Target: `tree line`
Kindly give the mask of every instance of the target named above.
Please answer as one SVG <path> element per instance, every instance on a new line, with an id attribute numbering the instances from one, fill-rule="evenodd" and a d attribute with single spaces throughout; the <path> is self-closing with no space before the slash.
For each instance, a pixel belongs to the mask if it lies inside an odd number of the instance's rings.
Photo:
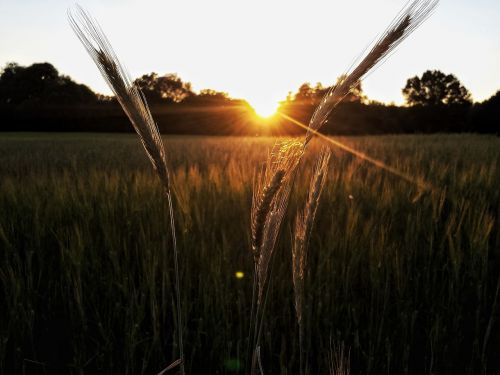
<path id="1" fill-rule="evenodd" d="M 323 131 L 329 134 L 375 134 L 400 133 L 468 132 L 500 134 L 500 91 L 484 102 L 474 103 L 469 92 L 454 75 L 435 70 L 429 70 L 418 76 L 408 79 L 402 90 L 406 106 L 387 105 L 367 98 L 360 82 L 332 114 Z M 26 67 L 11 62 L 0 71 L 0 131 L 93 131 L 116 132 L 132 131 L 129 124 L 114 97 L 96 94 L 87 86 L 74 82 L 70 77 L 60 74 L 51 63 L 36 63 Z M 185 82 L 175 74 L 160 75 L 152 72 L 134 80 L 143 92 L 163 133 L 243 135 L 267 134 L 272 135 L 299 134 L 305 131 L 279 115 L 269 119 L 259 118 L 246 100 L 230 98 L 227 93 L 206 89 L 195 93 L 189 82 Z M 280 103 L 279 111 L 306 124 L 320 100 L 331 89 L 318 82 L 315 86 L 305 82 L 294 92 L 290 92 L 286 99 Z"/>

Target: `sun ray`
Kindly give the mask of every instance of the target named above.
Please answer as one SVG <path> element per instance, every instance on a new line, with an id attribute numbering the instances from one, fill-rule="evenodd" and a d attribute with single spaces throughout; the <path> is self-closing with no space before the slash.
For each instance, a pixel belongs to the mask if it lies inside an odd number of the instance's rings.
<path id="1" fill-rule="evenodd" d="M 371 157 L 344 144 L 339 141 L 325 135 L 316 130 L 312 129 L 301 122 L 285 114 L 278 111 L 277 114 L 287 120 L 298 126 L 299 126 L 339 148 L 357 157 L 406 181 L 415 185 L 423 191 L 433 191 L 437 190 L 436 188 L 427 182 L 415 178 L 398 170 L 395 168 L 386 164 L 382 161 Z"/>

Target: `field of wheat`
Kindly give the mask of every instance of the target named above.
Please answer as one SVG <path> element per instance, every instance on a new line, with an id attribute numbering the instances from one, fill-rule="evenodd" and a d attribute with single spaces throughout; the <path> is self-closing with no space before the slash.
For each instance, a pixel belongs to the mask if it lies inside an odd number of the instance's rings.
<path id="1" fill-rule="evenodd" d="M 310 374 L 328 373 L 339 344 L 350 353 L 351 374 L 499 374 L 500 333 L 500 229 L 500 138 L 467 135 L 340 137 L 342 142 L 412 178 L 408 181 L 333 146 L 327 178 L 310 238 L 303 315 L 304 366 Z M 172 254 L 168 210 L 162 187 L 134 135 L 78 134 L 1 134 L 0 140 L 0 373 L 94 373 L 149 374 L 159 372 L 176 358 L 177 332 Z M 222 374 L 247 372 L 253 270 L 250 224 L 253 182 L 276 140 L 268 138 L 206 137 L 164 137 L 165 146 L 171 168 L 178 240 L 186 373 Z M 313 140 L 296 177 L 273 261 L 260 349 L 263 366 L 269 374 L 297 374 L 299 366 L 299 331 L 295 314 L 292 276 L 293 218 L 305 199 L 317 151 L 327 141 Z"/>

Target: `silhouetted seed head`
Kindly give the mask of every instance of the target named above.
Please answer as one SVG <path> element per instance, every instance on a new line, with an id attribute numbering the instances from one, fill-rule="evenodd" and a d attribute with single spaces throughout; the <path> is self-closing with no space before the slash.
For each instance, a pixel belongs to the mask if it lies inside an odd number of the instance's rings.
<path id="1" fill-rule="evenodd" d="M 400 43 L 407 37 L 427 19 L 437 5 L 439 0 L 413 0 L 401 12 L 372 47 L 360 63 L 347 73 L 341 81 L 326 93 L 317 107 L 309 123 L 309 129 L 304 140 L 305 146 L 310 141 L 313 135 L 326 121 L 331 112 L 351 91 L 367 74 L 381 64 Z"/>
<path id="2" fill-rule="evenodd" d="M 303 143 L 299 141 L 289 140 L 276 145 L 268 158 L 266 166 L 255 183 L 251 214 L 252 238 L 252 250 L 254 257 L 258 287 L 257 303 L 260 304 L 267 279 L 269 266 L 287 206 L 293 179 L 298 164 L 303 154 Z"/>
<path id="3" fill-rule="evenodd" d="M 163 143 L 157 126 L 151 114 L 144 96 L 140 90 L 131 80 L 127 72 L 120 63 L 107 38 L 96 21 L 81 7 L 76 6 L 75 11 L 68 14 L 70 23 L 74 31 L 94 61 L 131 122 L 141 141 L 148 156 L 164 187 L 165 191 L 169 194 L 170 188 L 170 182 Z"/>
<path id="4" fill-rule="evenodd" d="M 262 237 L 267 216 L 270 212 L 272 203 L 276 195 L 280 188 L 285 176 L 285 170 L 277 170 L 268 185 L 263 189 L 260 200 L 256 208 L 256 213 L 252 225 L 252 251 L 255 257 L 259 257 L 259 249 L 262 243 Z"/>

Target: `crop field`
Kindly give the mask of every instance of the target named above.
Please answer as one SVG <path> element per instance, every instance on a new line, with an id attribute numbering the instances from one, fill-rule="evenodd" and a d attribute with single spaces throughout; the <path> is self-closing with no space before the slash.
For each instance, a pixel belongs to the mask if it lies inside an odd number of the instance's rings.
<path id="1" fill-rule="evenodd" d="M 328 374 L 341 345 L 349 355 L 352 374 L 500 374 L 500 138 L 471 135 L 340 137 L 341 142 L 397 170 L 405 179 L 332 146 L 330 169 L 311 236 L 305 291 L 305 362 L 309 374 Z M 160 184 L 135 134 L 64 134 L 0 133 L 0 374 L 156 374 L 176 359 L 177 335 L 172 255 L 167 205 Z M 187 374 L 242 374 L 248 371 L 248 344 L 254 265 L 251 251 L 250 216 L 254 176 L 264 163 L 276 139 L 225 137 L 164 137 L 165 145 L 172 171 L 179 252 L 184 342 Z M 313 140 L 297 176 L 274 258 L 261 341 L 262 366 L 267 374 L 299 374 L 298 328 L 294 308 L 291 253 L 294 216 L 305 200 L 315 157 L 325 140 Z"/>

